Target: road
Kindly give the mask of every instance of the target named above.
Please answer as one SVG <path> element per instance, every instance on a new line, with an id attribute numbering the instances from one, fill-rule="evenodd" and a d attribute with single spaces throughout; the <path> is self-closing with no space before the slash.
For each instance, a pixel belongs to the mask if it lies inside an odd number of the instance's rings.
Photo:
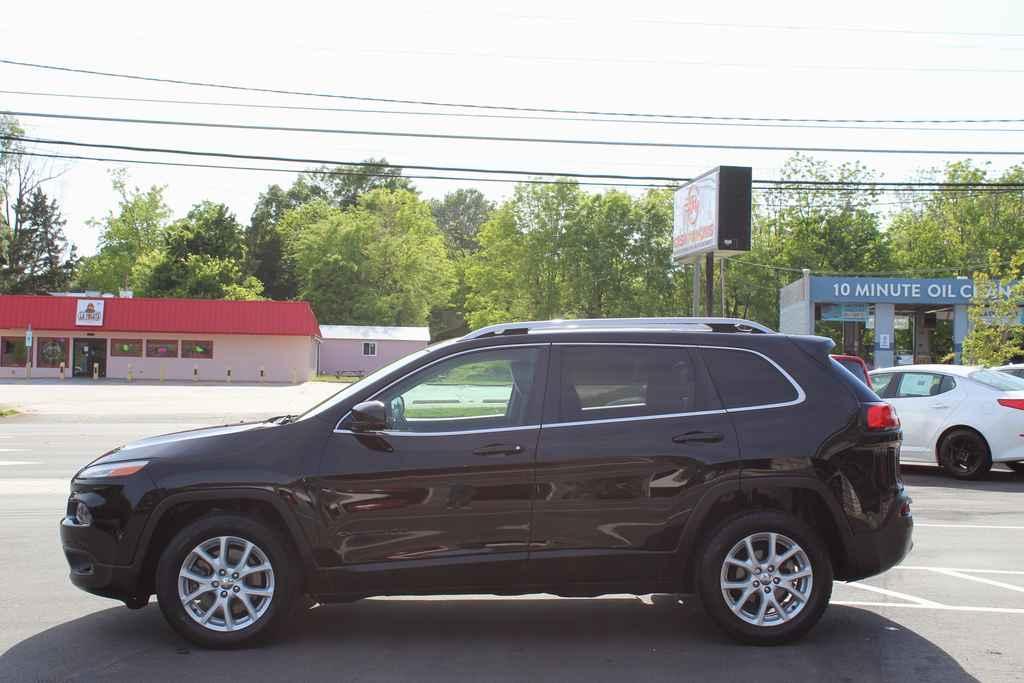
<path id="1" fill-rule="evenodd" d="M 677 680 L 1018 681 L 1024 666 L 1024 650 L 1019 645 L 1024 613 L 1024 481 L 1000 470 L 985 482 L 956 483 L 931 467 L 904 468 L 904 478 L 914 499 L 915 547 L 903 566 L 858 584 L 836 584 L 834 602 L 819 625 L 801 643 L 773 649 L 741 647 L 722 637 L 691 598 L 672 596 L 611 596 L 593 599 L 559 599 L 544 595 L 515 598 L 476 596 L 371 599 L 348 605 L 317 607 L 300 614 L 282 641 L 258 649 L 213 653 L 193 648 L 166 627 L 155 604 L 136 612 L 71 587 L 56 531 L 71 474 L 89 459 L 132 438 L 205 424 L 293 412 L 339 388 L 313 383 L 296 387 L 155 386 L 78 383 L 61 386 L 0 383 L 0 404 L 18 404 L 24 414 L 0 419 L 0 549 L 7 594 L 0 602 L 0 680 L 308 680 L 323 679 L 368 680 Z"/>

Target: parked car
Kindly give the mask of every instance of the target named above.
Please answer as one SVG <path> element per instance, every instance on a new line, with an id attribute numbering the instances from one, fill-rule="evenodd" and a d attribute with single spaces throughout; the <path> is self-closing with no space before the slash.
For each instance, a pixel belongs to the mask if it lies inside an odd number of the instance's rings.
<path id="1" fill-rule="evenodd" d="M 842 366 L 867 385 L 870 384 L 868 367 L 863 359 L 858 356 L 848 355 L 832 354 L 831 357 Z"/>
<path id="2" fill-rule="evenodd" d="M 986 475 L 994 462 L 1004 463 L 1019 474 L 1024 469 L 1024 379 L 1001 372 L 976 366 L 936 365 L 915 365 L 875 370 L 870 373 L 872 387 L 879 396 L 894 406 L 903 425 L 903 443 L 900 457 L 906 462 L 937 463 L 954 476 L 961 479 L 976 479 Z"/>
<path id="3" fill-rule="evenodd" d="M 992 368 L 995 370 L 1009 374 L 1019 378 L 1024 378 L 1024 364 L 1012 364 Z"/>
<path id="4" fill-rule="evenodd" d="M 520 323 L 494 326 L 419 351 L 362 379 L 300 415 L 149 438 L 112 450 L 74 476 L 61 535 L 73 585 L 142 608 L 154 592 L 166 619 L 181 635 L 205 647 L 247 644 L 280 628 L 303 595 L 325 604 L 384 594 L 549 592 L 564 596 L 697 592 L 712 619 L 738 640 L 759 644 L 787 642 L 807 632 L 827 608 L 834 579 L 854 580 L 882 572 L 900 561 L 911 547 L 912 517 L 898 468 L 900 426 L 890 406 L 828 357 L 830 339 L 779 335 L 755 323 L 730 319 L 643 319 Z"/>

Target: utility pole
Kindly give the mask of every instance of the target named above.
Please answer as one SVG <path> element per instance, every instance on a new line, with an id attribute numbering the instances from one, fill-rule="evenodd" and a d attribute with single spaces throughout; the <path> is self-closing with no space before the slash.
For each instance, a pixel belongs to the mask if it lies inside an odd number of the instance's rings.
<path id="1" fill-rule="evenodd" d="M 692 284 L 692 299 L 691 316 L 698 317 L 700 309 L 700 291 L 701 287 L 700 276 L 700 264 L 698 259 L 694 259 L 692 266 L 693 271 Z"/>

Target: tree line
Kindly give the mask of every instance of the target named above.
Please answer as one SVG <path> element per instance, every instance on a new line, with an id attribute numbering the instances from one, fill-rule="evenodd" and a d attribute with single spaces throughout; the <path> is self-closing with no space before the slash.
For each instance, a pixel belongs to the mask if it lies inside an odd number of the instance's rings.
<path id="1" fill-rule="evenodd" d="M 320 167 L 301 174 L 288 186 L 273 184 L 260 194 L 247 224 L 220 202 L 202 201 L 177 218 L 166 205 L 164 187 L 134 188 L 124 170 L 114 172 L 112 180 L 119 202 L 105 217 L 89 222 L 99 233 L 97 254 L 80 259 L 66 238 L 60 207 L 43 190 L 52 173 L 18 152 L 17 142 L 0 148 L 0 200 L 0 292 L 34 292 L 73 289 L 111 291 L 131 288 L 138 296 L 249 299 L 307 299 L 323 323 L 399 325 L 430 325 L 434 339 L 457 335 L 470 328 L 507 320 L 691 314 L 690 273 L 671 262 L 672 193 L 669 189 L 588 191 L 571 180 L 517 185 L 509 199 L 496 204 L 476 189 L 458 189 L 439 199 L 425 199 L 400 169 L 372 159 L 359 166 Z M 725 297 L 714 302 L 715 313 L 748 318 L 778 327 L 778 288 L 799 277 L 802 268 L 820 274 L 886 274 L 925 277 L 976 276 L 1019 279 L 1024 241 L 1024 194 L 1019 190 L 959 190 L 886 193 L 870 182 L 879 175 L 859 162 L 835 164 L 796 154 L 782 168 L 781 179 L 831 181 L 835 186 L 783 186 L 755 194 L 751 251 L 725 261 Z M 996 174 L 987 166 L 961 160 L 922 174 L 948 183 L 1024 183 L 1022 165 Z M 1010 329 L 1008 345 L 1021 345 L 1020 335 Z M 15 131 L 17 123 L 8 119 L 3 125 Z"/>

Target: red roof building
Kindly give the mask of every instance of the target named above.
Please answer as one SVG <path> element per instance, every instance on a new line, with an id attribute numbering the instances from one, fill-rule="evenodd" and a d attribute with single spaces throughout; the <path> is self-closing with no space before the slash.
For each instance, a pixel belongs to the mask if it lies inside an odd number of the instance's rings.
<path id="1" fill-rule="evenodd" d="M 0 377 L 23 376 L 60 376 L 62 363 L 66 375 L 94 375 L 140 379 L 190 379 L 232 381 L 304 381 L 314 372 L 320 331 L 316 317 L 307 302 L 251 301 L 12 295 L 0 297 Z"/>

